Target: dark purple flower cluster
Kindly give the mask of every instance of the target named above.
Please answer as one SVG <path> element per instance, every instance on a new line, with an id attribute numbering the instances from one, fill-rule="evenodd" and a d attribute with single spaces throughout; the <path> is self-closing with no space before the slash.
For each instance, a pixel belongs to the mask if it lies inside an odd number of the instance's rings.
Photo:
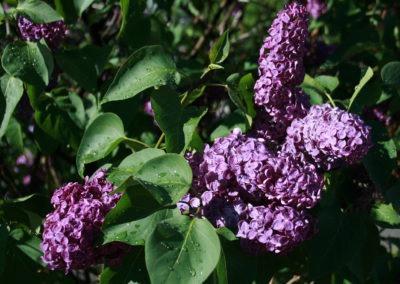
<path id="1" fill-rule="evenodd" d="M 262 115 L 263 117 L 257 119 L 265 120 L 283 131 L 270 132 L 264 135 L 278 141 L 284 137 L 285 130 L 290 124 L 293 119 L 305 116 L 309 105 L 309 99 L 297 85 L 302 82 L 305 74 L 303 63 L 303 58 L 305 51 L 305 43 L 308 36 L 308 26 L 309 20 L 306 8 L 294 2 L 286 6 L 286 9 L 279 12 L 269 31 L 270 36 L 265 39 L 263 45 L 260 50 L 259 67 L 259 74 L 260 76 L 255 85 L 255 94 L 254 98 L 255 104 L 264 109 L 264 113 L 259 113 L 258 116 Z M 256 129 L 262 132 L 263 128 L 258 129 L 256 124 Z"/>
<path id="2" fill-rule="evenodd" d="M 57 49 L 61 43 L 66 34 L 67 29 L 65 22 L 61 20 L 49 23 L 42 24 L 38 24 L 33 22 L 22 16 L 19 16 L 18 21 L 18 26 L 21 34 L 25 40 L 30 41 L 37 41 L 44 38 L 48 46 L 53 50 Z"/>
<path id="3" fill-rule="evenodd" d="M 307 0 L 307 4 L 306 6 L 307 10 L 311 15 L 314 19 L 315 19 L 319 18 L 322 14 L 326 13 L 327 9 L 327 1 L 323 0 Z"/>
<path id="4" fill-rule="evenodd" d="M 287 137 L 282 149 L 285 153 L 296 154 L 301 153 L 307 160 L 323 170 L 330 170 L 335 168 L 353 164 L 361 160 L 372 146 L 370 128 L 357 115 L 348 113 L 338 108 L 333 108 L 326 104 L 312 106 L 306 117 L 294 120 L 291 125 L 287 130 Z"/>
<path id="5" fill-rule="evenodd" d="M 51 198 L 51 202 L 54 206 L 55 210 L 47 215 L 44 225 L 42 248 L 44 254 L 42 259 L 50 269 L 63 269 L 67 273 L 72 269 L 83 269 L 95 264 L 103 262 L 113 264 L 117 263 L 127 250 L 128 245 L 120 243 L 111 243 L 99 248 L 94 248 L 94 243 L 101 233 L 101 227 L 104 221 L 106 215 L 116 204 L 120 198 L 121 194 L 108 194 L 115 189 L 113 185 L 105 180 L 105 170 L 99 170 L 91 181 L 86 177 L 84 186 L 77 183 L 69 183 L 56 190 Z"/>

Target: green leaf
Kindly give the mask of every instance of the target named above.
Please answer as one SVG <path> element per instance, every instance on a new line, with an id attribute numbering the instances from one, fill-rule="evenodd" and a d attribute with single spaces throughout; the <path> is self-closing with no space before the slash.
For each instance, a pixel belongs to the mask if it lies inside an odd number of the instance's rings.
<path id="1" fill-rule="evenodd" d="M 228 57 L 229 53 L 230 46 L 229 37 L 229 30 L 227 30 L 218 38 L 212 47 L 210 51 L 209 58 L 211 63 L 213 64 L 217 63 L 217 64 L 221 63 Z"/>
<path id="2" fill-rule="evenodd" d="M 41 153 L 45 155 L 49 155 L 53 153 L 58 147 L 61 143 L 59 142 L 51 136 L 46 133 L 42 128 L 37 126 L 38 127 L 34 127 L 34 131 L 33 135 L 34 137 L 35 143 Z"/>
<path id="3" fill-rule="evenodd" d="M 171 57 L 163 51 L 163 49 L 159 46 L 146 46 L 134 52 L 123 65 L 119 70 L 114 80 L 108 90 L 102 102 L 105 103 L 109 101 L 122 100 L 133 97 L 142 91 L 151 87 L 158 87 L 169 84 L 177 84 L 179 80 L 179 74 L 177 73 L 175 64 Z"/>
<path id="4" fill-rule="evenodd" d="M 77 82 L 81 86 L 87 90 L 93 92 L 97 89 L 97 81 L 102 72 L 104 67 L 107 62 L 108 56 L 111 50 L 110 46 L 100 47 L 94 45 L 90 45 L 79 49 L 69 50 L 62 50 L 56 53 L 55 57 L 58 64 L 65 73 Z"/>
<path id="5" fill-rule="evenodd" d="M 215 268 L 220 258 L 220 245 L 219 240 L 212 226 L 207 220 L 187 217 L 182 215 L 162 221 L 157 226 L 148 239 L 145 248 L 146 265 L 149 269 L 150 278 L 152 283 L 203 283 Z"/>
<path id="6" fill-rule="evenodd" d="M 121 142 L 125 139 L 124 132 L 124 127 L 122 122 L 118 116 L 112 113 L 105 113 L 100 115 L 89 125 L 84 134 L 77 153 L 76 162 L 78 173 L 83 177 L 84 169 L 84 164 L 90 163 L 101 159 L 105 157 Z"/>
<path id="7" fill-rule="evenodd" d="M 185 142 L 184 147 L 180 152 L 181 154 L 184 153 L 191 142 L 194 136 L 195 131 L 199 123 L 202 118 L 207 112 L 207 108 L 205 107 L 197 107 L 192 106 L 188 107 L 183 110 L 182 118 L 183 124 L 184 140 Z"/>
<path id="8" fill-rule="evenodd" d="M 37 263 L 41 264 L 44 268 L 45 266 L 46 265 L 42 262 L 41 257 L 43 253 L 40 247 L 41 239 L 35 236 L 33 236 L 27 240 L 19 242 L 18 242 L 16 246 L 24 253 L 30 258 Z"/>
<path id="9" fill-rule="evenodd" d="M 114 185 L 118 187 L 122 185 L 126 180 L 134 174 L 149 160 L 156 157 L 164 155 L 165 153 L 163 150 L 151 148 L 148 148 L 131 154 L 121 161 L 118 167 L 113 169 L 108 176 L 107 180 L 111 182 Z"/>
<path id="10" fill-rule="evenodd" d="M 331 93 L 332 92 L 338 87 L 339 83 L 339 82 L 338 78 L 333 76 L 322 75 L 314 78 L 318 83 L 322 85 L 325 89 Z"/>
<path id="11" fill-rule="evenodd" d="M 314 97 L 314 100 L 316 104 L 321 100 L 324 95 L 328 99 L 332 106 L 335 106 L 333 100 L 328 92 L 330 92 L 329 87 L 333 88 L 335 84 L 334 79 L 328 81 L 330 82 L 325 82 L 329 80 L 322 80 L 320 78 L 321 83 L 307 74 L 306 73 L 303 83 L 301 84 L 301 88 L 308 94 L 312 97 Z M 324 86 L 323 84 L 327 85 L 328 86 Z"/>
<path id="12" fill-rule="evenodd" d="M 400 183 L 398 182 L 387 190 L 385 196 L 385 200 L 386 200 L 394 205 L 393 206 L 398 210 L 400 209 Z"/>
<path id="13" fill-rule="evenodd" d="M 167 152 L 184 153 L 191 141 L 195 130 L 199 122 L 208 110 L 204 107 L 198 108 L 193 106 L 183 109 L 177 93 L 166 88 L 162 88 L 152 93 L 151 99 L 151 103 L 155 116 L 155 118 L 160 128 L 165 135 L 165 139 Z"/>
<path id="14" fill-rule="evenodd" d="M 323 96 L 317 91 L 313 88 L 305 87 L 303 85 L 302 89 L 304 92 L 310 96 L 310 101 L 311 105 L 319 105 L 324 103 L 323 98 Z"/>
<path id="15" fill-rule="evenodd" d="M 77 149 L 79 144 L 82 131 L 73 121 L 70 116 L 66 107 L 65 100 L 69 101 L 69 97 L 55 97 L 51 94 L 44 94 L 39 97 L 38 104 L 36 107 L 34 117 L 37 124 L 45 133 L 62 144 L 71 146 L 73 149 Z"/>
<path id="16" fill-rule="evenodd" d="M 221 249 L 221 252 L 219 261 L 216 267 L 217 278 L 218 280 L 218 284 L 228 284 L 227 266 L 225 257 L 223 249 Z"/>
<path id="17" fill-rule="evenodd" d="M 366 169 L 370 177 L 374 184 L 380 191 L 384 193 L 390 185 L 390 181 L 392 174 L 393 169 L 396 167 L 397 153 L 396 146 L 393 140 L 387 137 L 387 132 L 385 128 L 379 123 L 375 122 L 370 122 L 373 127 L 372 132 L 373 140 L 372 138 L 374 144 L 367 154 L 364 158 L 363 162 Z"/>
<path id="18" fill-rule="evenodd" d="M 184 149 L 185 145 L 185 139 L 183 129 L 182 113 L 183 111 L 182 106 L 179 99 L 179 94 L 173 91 L 166 87 L 164 87 L 152 93 L 151 98 L 151 105 L 158 125 L 165 135 L 165 139 L 166 147 L 167 152 L 171 152 L 180 153 Z"/>
<path id="19" fill-rule="evenodd" d="M 394 209 L 392 204 L 379 204 L 379 205 L 373 208 L 372 209 L 371 213 L 373 218 L 378 224 L 379 225 L 385 227 L 391 227 L 400 225 L 400 217 L 397 211 Z"/>
<path id="20" fill-rule="evenodd" d="M 100 279 L 100 284 L 128 283 L 132 283 L 132 281 L 135 283 L 150 283 L 149 277 L 147 272 L 144 255 L 144 247 L 133 247 L 125 257 L 121 265 L 114 267 L 109 266 L 104 269 L 101 274 Z"/>
<path id="21" fill-rule="evenodd" d="M 11 118 L 8 125 L 5 135 L 9 145 L 15 149 L 18 153 L 23 153 L 24 149 L 24 145 L 23 140 L 21 126 L 19 122 L 14 118 Z"/>
<path id="22" fill-rule="evenodd" d="M 359 213 L 342 213 L 338 207 L 328 207 L 320 211 L 318 218 L 319 233 L 311 240 L 310 249 L 310 273 L 312 278 L 318 278 L 329 275 L 332 272 L 349 261 L 359 252 L 366 237 L 366 215 Z"/>
<path id="23" fill-rule="evenodd" d="M 10 75 L 19 78 L 25 82 L 35 85 L 42 86 L 48 85 L 53 68 L 53 59 L 49 48 L 40 42 L 31 42 L 17 41 L 9 44 L 5 47 L 1 60 L 4 70 Z"/>
<path id="24" fill-rule="evenodd" d="M 365 71 L 359 83 L 355 88 L 355 90 L 351 98 L 350 99 L 348 107 L 348 110 L 350 110 L 353 103 L 357 96 L 360 92 L 362 89 L 373 76 L 373 71 L 371 67 L 368 67 Z"/>
<path id="25" fill-rule="evenodd" d="M 18 1 L 18 4 L 16 8 L 16 13 L 21 13 L 32 21 L 36 23 L 46 23 L 53 22 L 58 20 L 62 20 L 62 17 L 50 6 L 46 2 L 38 0 L 26 0 L 22 1 Z"/>
<path id="26" fill-rule="evenodd" d="M 0 140 L 5 133 L 7 128 L 13 112 L 17 105 L 23 94 L 23 85 L 22 81 L 17 78 L 8 75 L 4 75 L 1 79 L 1 90 L 3 95 L 5 99 L 5 112 L 3 113 L 2 109 L 0 109 L 1 113 L 0 114 L 2 121 L 0 125 Z"/>
<path id="27" fill-rule="evenodd" d="M 382 69 L 381 72 L 381 77 L 384 83 L 390 85 L 400 85 L 400 62 L 398 61 L 388 62 Z"/>
<path id="28" fill-rule="evenodd" d="M 119 241 L 133 245 L 143 245 L 147 238 L 151 233 L 157 224 L 161 221 L 180 214 L 179 210 L 167 209 L 163 209 L 161 205 L 157 202 L 148 190 L 138 185 L 126 189 L 123 195 L 115 208 L 108 213 L 102 229 L 103 233 L 102 244 L 104 244 L 115 241 Z"/>
<path id="29" fill-rule="evenodd" d="M 192 182 L 192 172 L 190 167 L 187 162 L 183 157 L 176 154 L 166 154 L 149 160 L 134 174 L 134 178 L 138 180 L 154 197 L 161 205 L 172 205 L 177 203 L 190 187 Z"/>
<path id="30" fill-rule="evenodd" d="M 219 235 L 223 236 L 226 240 L 232 241 L 237 240 L 237 237 L 235 235 L 229 228 L 225 227 L 219 227 L 221 228 L 217 228 L 216 231 Z"/>

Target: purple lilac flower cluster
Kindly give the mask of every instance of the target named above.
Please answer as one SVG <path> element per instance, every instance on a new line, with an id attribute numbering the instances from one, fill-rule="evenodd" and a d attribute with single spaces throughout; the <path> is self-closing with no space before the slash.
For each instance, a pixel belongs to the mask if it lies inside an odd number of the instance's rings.
<path id="1" fill-rule="evenodd" d="M 182 212 L 187 212 L 192 216 L 206 216 L 215 227 L 228 227 L 234 230 L 239 230 L 237 236 L 243 239 L 242 246 L 246 251 L 256 254 L 268 251 L 279 253 L 286 253 L 315 233 L 315 220 L 302 209 L 313 207 L 319 199 L 323 183 L 323 178 L 312 165 L 302 165 L 288 156 L 277 156 L 268 150 L 264 139 L 249 137 L 241 133 L 239 129 L 235 130 L 225 138 L 217 138 L 212 146 L 206 145 L 203 154 L 188 154 L 186 157 L 193 170 L 194 177 L 192 189 L 177 205 Z M 259 218 L 264 218 L 263 212 L 276 221 L 273 229 L 270 221 L 261 222 Z"/>
<path id="2" fill-rule="evenodd" d="M 67 184 L 56 190 L 51 198 L 51 202 L 54 206 L 55 210 L 47 215 L 44 225 L 43 240 L 41 247 L 44 254 L 42 259 L 50 269 L 63 269 L 67 273 L 72 269 L 83 269 L 95 264 L 104 262 L 110 264 L 117 264 L 129 247 L 128 245 L 116 242 L 107 244 L 99 248 L 94 248 L 94 243 L 101 233 L 101 227 L 104 221 L 106 214 L 116 205 L 122 194 L 108 194 L 115 189 L 113 185 L 105 180 L 105 170 L 99 170 L 90 182 L 87 176 L 83 186 L 76 182 Z"/>
<path id="3" fill-rule="evenodd" d="M 294 120 L 291 125 L 287 130 L 287 135 L 286 140 L 283 146 L 283 152 L 290 153 L 295 155 L 299 153 L 304 154 L 305 159 L 312 163 L 317 167 L 323 170 L 330 170 L 335 168 L 353 164 L 361 160 L 372 146 L 370 131 L 370 127 L 366 125 L 358 115 L 351 114 L 337 108 L 333 108 L 326 104 L 312 106 L 306 117 Z"/>
<path id="4" fill-rule="evenodd" d="M 320 199 L 324 181 L 324 171 L 340 166 L 350 165 L 362 159 L 371 146 L 370 128 L 357 116 L 327 105 L 308 106 L 308 97 L 296 87 L 304 79 L 303 58 L 308 22 L 306 8 L 296 3 L 292 3 L 279 13 L 269 32 L 271 36 L 266 39 L 260 53 L 260 77 L 255 86 L 255 102 L 258 106 L 258 118 L 255 122 L 255 131 L 249 135 L 242 134 L 240 130 L 236 129 L 226 137 L 216 139 L 212 145 L 205 145 L 203 156 L 198 153 L 185 155 L 194 174 L 192 188 L 177 205 L 181 212 L 195 217 L 206 216 L 215 227 L 228 227 L 235 231 L 243 249 L 252 254 L 267 252 L 282 254 L 287 253 L 304 241 L 310 239 L 317 231 L 315 218 L 306 211 L 315 206 Z"/>
<path id="5" fill-rule="evenodd" d="M 258 72 L 260 76 L 256 83 L 254 88 L 255 92 L 254 101 L 264 111 L 258 113 L 256 120 L 268 121 L 271 126 L 268 129 L 257 127 L 260 123 L 256 123 L 256 131 L 261 132 L 266 139 L 280 141 L 284 136 L 285 130 L 295 118 L 306 116 L 305 115 L 309 106 L 309 99 L 300 88 L 297 87 L 303 80 L 305 73 L 303 63 L 303 58 L 305 51 L 305 43 L 308 36 L 308 13 L 305 7 L 296 3 L 286 5 L 286 9 L 279 12 L 269 31 L 270 36 L 266 38 L 260 50 L 259 67 Z M 274 131 L 275 128 L 280 131 Z"/>
<path id="6" fill-rule="evenodd" d="M 49 23 L 42 24 L 38 24 L 33 22 L 22 16 L 19 16 L 18 21 L 18 26 L 21 34 L 25 40 L 30 41 L 37 41 L 44 38 L 48 46 L 53 50 L 57 49 L 61 43 L 62 39 L 65 37 L 67 29 L 65 22 L 61 20 Z"/>
<path id="7" fill-rule="evenodd" d="M 327 2 L 324 0 L 307 0 L 307 4 L 306 6 L 307 10 L 314 19 L 315 19 L 319 18 L 322 14 L 326 13 L 327 9 Z"/>

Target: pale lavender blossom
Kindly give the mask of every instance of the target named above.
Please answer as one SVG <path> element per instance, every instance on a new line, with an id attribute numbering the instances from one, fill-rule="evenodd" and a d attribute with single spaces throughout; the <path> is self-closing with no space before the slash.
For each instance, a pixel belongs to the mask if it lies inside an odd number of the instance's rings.
<path id="1" fill-rule="evenodd" d="M 112 184 L 106 181 L 105 176 L 105 170 L 99 170 L 91 181 L 86 176 L 84 186 L 76 182 L 71 182 L 56 190 L 53 194 L 51 201 L 55 210 L 47 215 L 44 225 L 43 238 L 41 245 L 44 254 L 42 258 L 43 262 L 52 270 L 57 269 L 62 269 L 67 273 L 72 269 L 84 269 L 94 264 L 105 262 L 106 263 L 118 263 L 115 252 L 118 251 L 119 257 L 122 257 L 129 246 L 125 244 L 117 243 L 109 243 L 105 247 L 95 248 L 94 243 L 101 234 L 101 227 L 104 221 L 106 215 L 116 204 L 121 197 L 121 193 L 114 194 L 110 194 L 115 188 Z"/>

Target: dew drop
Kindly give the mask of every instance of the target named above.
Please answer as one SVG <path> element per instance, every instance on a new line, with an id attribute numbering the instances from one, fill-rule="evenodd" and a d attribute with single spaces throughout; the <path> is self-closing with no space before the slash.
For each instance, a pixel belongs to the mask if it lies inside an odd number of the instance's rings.
<path id="1" fill-rule="evenodd" d="M 196 271 L 192 268 L 190 268 L 189 271 L 191 276 L 194 277 L 196 276 Z"/>

